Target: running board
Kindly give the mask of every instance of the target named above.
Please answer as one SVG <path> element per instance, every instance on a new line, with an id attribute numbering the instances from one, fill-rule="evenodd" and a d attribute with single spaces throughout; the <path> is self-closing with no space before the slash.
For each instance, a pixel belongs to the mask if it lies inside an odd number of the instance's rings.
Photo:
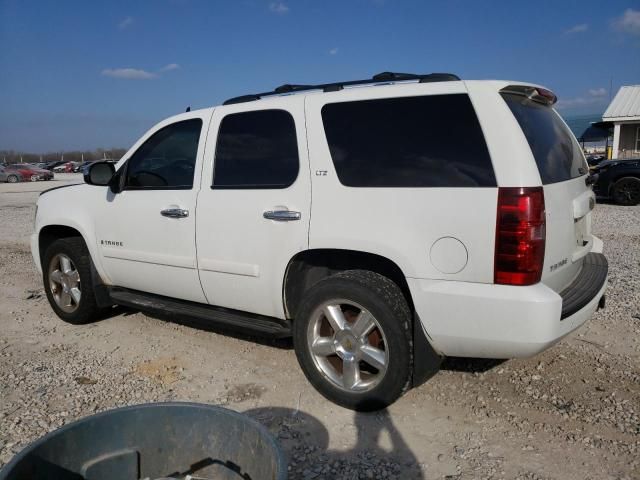
<path id="1" fill-rule="evenodd" d="M 173 315 L 193 320 L 204 326 L 219 326 L 243 333 L 249 333 L 278 338 L 290 337 L 292 334 L 290 321 L 219 307 L 186 301 L 112 286 L 109 290 L 109 296 L 114 304 L 129 307 L 143 311 L 155 312 L 164 315 Z"/>

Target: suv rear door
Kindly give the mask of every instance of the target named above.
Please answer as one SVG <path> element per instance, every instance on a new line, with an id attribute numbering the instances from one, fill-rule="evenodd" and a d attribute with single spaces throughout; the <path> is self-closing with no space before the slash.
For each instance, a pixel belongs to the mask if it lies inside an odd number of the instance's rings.
<path id="1" fill-rule="evenodd" d="M 507 87 L 501 90 L 501 95 L 514 116 L 524 135 L 534 157 L 543 187 L 546 215 L 546 233 L 545 256 L 542 278 L 542 282 L 557 292 L 561 291 L 570 284 L 580 272 L 583 258 L 592 250 L 594 241 L 591 234 L 590 213 L 595 204 L 595 197 L 585 180 L 589 170 L 582 151 L 573 134 L 551 105 L 534 101 L 518 92 L 518 89 Z"/>
<path id="2" fill-rule="evenodd" d="M 206 149 L 201 190 L 198 197 L 196 235 L 199 274 L 208 302 L 213 305 L 281 318 L 285 315 L 282 299 L 283 278 L 289 261 L 297 252 L 308 249 L 308 237 L 311 196 L 304 112 L 304 97 L 300 96 L 278 99 L 269 99 L 215 108 Z"/>

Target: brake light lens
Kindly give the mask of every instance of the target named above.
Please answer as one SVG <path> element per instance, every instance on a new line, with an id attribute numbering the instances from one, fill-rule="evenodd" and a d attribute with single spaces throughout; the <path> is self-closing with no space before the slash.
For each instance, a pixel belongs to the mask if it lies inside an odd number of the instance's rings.
<path id="1" fill-rule="evenodd" d="M 513 285 L 531 285 L 540 281 L 543 267 L 546 235 L 544 195 L 542 187 L 517 187 L 515 188 L 499 188 L 498 197 L 496 231 L 496 240 L 494 262 L 494 282 L 498 284 Z"/>

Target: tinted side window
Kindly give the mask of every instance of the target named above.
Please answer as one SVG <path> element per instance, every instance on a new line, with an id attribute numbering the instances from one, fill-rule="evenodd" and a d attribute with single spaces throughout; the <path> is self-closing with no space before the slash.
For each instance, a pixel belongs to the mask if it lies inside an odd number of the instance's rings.
<path id="1" fill-rule="evenodd" d="M 202 123 L 201 119 L 192 119 L 173 124 L 163 128 L 151 136 L 132 156 L 127 163 L 126 180 L 125 185 L 127 189 L 185 189 L 192 188 L 198 145 Z"/>
<path id="2" fill-rule="evenodd" d="M 518 122 L 528 142 L 535 159 L 543 184 L 549 184 L 568 180 L 583 175 L 589 171 L 580 147 L 570 131 L 551 107 L 532 101 L 523 96 L 508 94 L 501 94 Z"/>
<path id="3" fill-rule="evenodd" d="M 468 95 L 464 94 L 440 95 L 381 99 L 328 104 L 322 108 L 323 123 L 333 162 L 342 185 L 354 187 L 482 187 L 495 186 L 496 182 L 492 165 L 483 134 Z"/>
<path id="4" fill-rule="evenodd" d="M 285 188 L 293 184 L 298 175 L 299 165 L 297 141 L 294 119 L 289 113 L 283 110 L 262 110 L 230 114 L 224 117 L 219 128 L 215 157 L 213 188 L 237 189 L 242 188 Z"/>

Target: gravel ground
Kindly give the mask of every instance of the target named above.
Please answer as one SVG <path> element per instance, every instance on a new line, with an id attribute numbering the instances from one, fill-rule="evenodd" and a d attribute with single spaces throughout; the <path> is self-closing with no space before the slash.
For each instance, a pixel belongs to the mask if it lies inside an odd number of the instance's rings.
<path id="1" fill-rule="evenodd" d="M 440 373 L 423 386 L 413 390 L 386 411 L 361 415 L 330 404 L 314 391 L 301 374 L 289 343 L 274 343 L 199 330 L 119 308 L 110 318 L 80 328 L 62 323 L 50 310 L 29 253 L 28 242 L 38 190 L 52 186 L 43 184 L 0 185 L 0 446 L 0 467 L 32 440 L 68 422 L 107 408 L 153 401 L 180 400 L 212 403 L 243 411 L 265 424 L 280 440 L 289 457 L 290 479 L 446 478 L 451 479 L 493 478 L 540 479 L 640 479 L 640 208 L 598 204 L 594 213 L 593 231 L 603 239 L 611 268 L 606 309 L 597 312 L 590 322 L 550 350 L 533 358 L 501 362 L 448 358 Z M 78 181 L 78 176 L 56 174 L 57 182 Z"/>

